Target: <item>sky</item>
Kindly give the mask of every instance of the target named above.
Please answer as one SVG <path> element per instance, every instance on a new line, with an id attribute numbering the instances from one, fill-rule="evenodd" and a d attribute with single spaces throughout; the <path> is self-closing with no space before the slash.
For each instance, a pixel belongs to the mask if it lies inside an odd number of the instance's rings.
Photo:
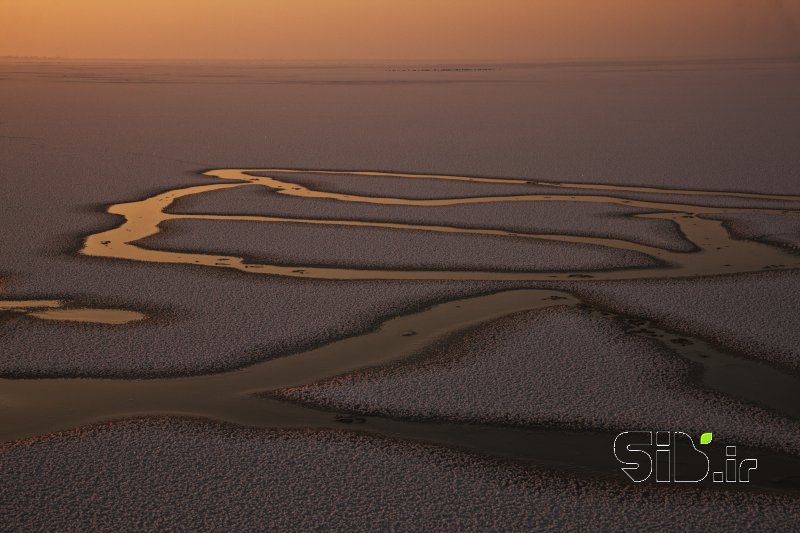
<path id="1" fill-rule="evenodd" d="M 435 60 L 442 59 L 484 61 L 589 58 L 647 58 L 800 56 L 800 0 L 325 0 L 0 0 L 0 56 L 36 56 L 90 58 L 197 58 L 220 59 L 225 58 L 299 61 L 328 60 Z"/>

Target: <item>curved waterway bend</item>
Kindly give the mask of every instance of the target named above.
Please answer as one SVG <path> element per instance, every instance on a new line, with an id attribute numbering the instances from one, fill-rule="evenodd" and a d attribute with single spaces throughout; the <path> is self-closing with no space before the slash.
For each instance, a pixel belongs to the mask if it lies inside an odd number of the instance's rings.
<path id="1" fill-rule="evenodd" d="M 487 455 L 606 477 L 618 471 L 608 450 L 613 434 L 608 430 L 579 431 L 558 429 L 497 426 L 451 422 L 400 420 L 377 416 L 353 416 L 277 399 L 274 392 L 369 367 L 387 364 L 410 356 L 446 334 L 508 315 L 560 306 L 576 307 L 608 317 L 608 310 L 593 309 L 566 292 L 538 289 L 519 289 L 442 303 L 420 312 L 389 319 L 374 331 L 289 356 L 273 359 L 241 369 L 209 375 L 154 379 L 57 378 L 0 380 L 0 442 L 8 442 L 87 424 L 134 416 L 180 416 L 201 417 L 250 427 L 283 428 L 348 429 L 397 439 L 414 440 L 467 449 Z M 800 379 L 763 364 L 726 354 L 696 339 L 676 347 L 672 340 L 687 337 L 656 329 L 653 324 L 645 324 L 647 338 L 675 349 L 680 355 L 703 366 L 699 384 L 760 405 L 791 418 L 800 419 Z M 768 457 L 777 477 L 762 477 L 765 486 L 780 488 L 774 481 L 789 472 L 800 472 L 800 457 L 758 449 L 759 457 Z M 753 380 L 760 386 L 740 389 L 741 380 Z M 635 321 L 639 331 L 644 323 Z"/>
<path id="2" fill-rule="evenodd" d="M 327 175 L 347 175 L 492 183 L 500 185 L 532 183 L 554 187 L 587 189 L 608 192 L 650 193 L 663 195 L 758 199 L 763 201 L 800 202 L 800 196 L 682 190 L 600 185 L 538 182 L 516 179 L 378 172 L 357 172 L 285 169 L 222 169 L 205 172 L 226 182 L 171 190 L 139 201 L 111 205 L 107 211 L 125 218 L 118 227 L 88 236 L 81 251 L 83 255 L 158 263 L 189 264 L 238 270 L 250 273 L 307 278 L 330 279 L 498 280 L 543 281 L 585 279 L 621 280 L 688 277 L 751 272 L 767 269 L 800 268 L 800 256 L 780 247 L 732 237 L 721 221 L 704 218 L 703 215 L 750 213 L 800 216 L 800 209 L 770 208 L 732 208 L 621 198 L 605 195 L 577 195 L 537 194 L 439 199 L 428 200 L 366 196 L 315 190 L 292 182 L 290 178 L 265 175 L 301 173 Z M 346 227 L 357 226 L 433 232 L 500 236 L 602 246 L 608 248 L 640 252 L 658 260 L 656 266 L 596 270 L 509 272 L 426 270 L 385 270 L 250 263 L 239 257 L 202 253 L 166 251 L 137 246 L 136 242 L 159 233 L 163 222 L 181 219 L 260 222 L 278 224 L 287 222 Z M 435 207 L 465 204 L 519 202 L 566 202 L 622 205 L 652 211 L 630 217 L 668 220 L 676 224 L 695 250 L 687 252 L 677 252 L 620 239 L 554 234 L 545 234 L 447 226 L 364 221 L 236 215 L 182 214 L 168 212 L 168 208 L 180 198 L 250 185 L 260 185 L 287 196 L 324 199 L 367 204 Z"/>
<path id="3" fill-rule="evenodd" d="M 239 270 L 247 273 L 325 279 L 513 280 L 601 280 L 691 277 L 800 267 L 800 257 L 781 247 L 733 238 L 720 221 L 705 219 L 704 215 L 747 213 L 798 215 L 800 210 L 784 208 L 786 202 L 800 202 L 797 196 L 540 182 L 514 179 L 396 173 L 281 169 L 226 169 L 206 172 L 222 182 L 172 190 L 138 201 L 111 205 L 107 212 L 124 217 L 120 226 L 86 237 L 81 253 L 90 256 L 173 264 L 188 264 Z M 557 291 L 524 289 L 443 303 L 419 313 L 390 319 L 375 331 L 237 370 L 209 375 L 156 379 L 57 378 L 49 379 L 0 379 L 0 441 L 7 442 L 86 424 L 130 416 L 197 416 L 249 426 L 273 428 L 346 428 L 396 438 L 426 441 L 534 463 L 588 471 L 601 476 L 617 471 L 606 452 L 610 434 L 601 430 L 579 432 L 540 428 L 516 428 L 367 417 L 337 418 L 335 413 L 274 398 L 275 391 L 402 359 L 449 332 L 514 313 L 560 305 L 584 306 L 574 295 Z M 659 260 L 656 266 L 609 270 L 542 272 L 419 271 L 287 266 L 249 263 L 239 257 L 148 249 L 136 245 L 137 241 L 160 233 L 162 222 L 178 219 L 239 220 L 277 224 L 288 222 L 340 226 L 362 226 L 432 232 L 506 236 L 602 246 L 644 253 Z M 257 184 L 289 197 L 330 199 L 343 202 L 431 207 L 463 204 L 548 201 L 616 204 L 650 211 L 630 217 L 672 220 L 696 249 L 690 252 L 675 252 L 620 239 L 366 221 L 303 219 L 262 216 L 185 214 L 169 213 L 169 208 L 179 198 Z M 800 418 L 800 378 L 771 366 L 722 352 L 696 338 L 687 347 L 668 342 L 678 336 L 649 324 L 665 345 L 702 369 L 698 384 L 794 419 Z M 270 174 L 296 173 L 441 180 L 503 184 L 529 184 L 598 191 L 587 195 L 533 194 L 424 200 L 353 195 L 314 190 Z M 782 203 L 780 208 L 732 208 L 701 206 L 680 201 L 689 196 L 754 199 Z M 1 311 L 30 314 L 63 311 L 58 301 L 8 303 Z M 800 471 L 800 458 L 760 449 L 759 458 L 772 453 L 771 464 L 785 471 Z M 612 193 L 675 195 L 675 203 L 613 197 Z"/>

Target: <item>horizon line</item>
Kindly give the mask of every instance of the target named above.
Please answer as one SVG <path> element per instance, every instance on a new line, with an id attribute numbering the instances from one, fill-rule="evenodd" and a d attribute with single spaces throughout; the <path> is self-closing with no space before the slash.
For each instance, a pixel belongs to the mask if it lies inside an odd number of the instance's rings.
<path id="1" fill-rule="evenodd" d="M 788 54 L 790 55 L 714 56 L 612 56 L 516 58 L 347 58 L 287 58 L 198 57 L 108 57 L 21 55 L 0 55 L 0 60 L 79 61 L 161 62 L 262 62 L 285 63 L 321 63 L 360 64 L 398 62 L 405 63 L 505 64 L 611 62 L 678 61 L 682 62 L 741 61 L 749 61 L 760 60 L 765 61 L 796 60 L 800 59 L 800 54 Z"/>

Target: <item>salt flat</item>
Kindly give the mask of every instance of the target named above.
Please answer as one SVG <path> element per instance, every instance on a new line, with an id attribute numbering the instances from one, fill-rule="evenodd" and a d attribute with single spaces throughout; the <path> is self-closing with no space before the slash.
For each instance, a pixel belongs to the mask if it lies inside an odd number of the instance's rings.
<path id="1" fill-rule="evenodd" d="M 795 369 L 800 368 L 800 357 L 796 310 L 800 289 L 797 273 L 763 272 L 741 276 L 726 276 L 696 280 L 646 281 L 617 284 L 585 284 L 572 289 L 587 299 L 638 316 L 647 317 L 675 330 L 708 338 L 724 346 L 751 357 L 760 358 Z"/>
<path id="2" fill-rule="evenodd" d="M 675 226 L 667 221 L 648 219 L 630 219 L 628 215 L 648 212 L 647 210 L 615 205 L 594 204 L 578 205 L 568 202 L 550 202 L 537 204 L 535 208 L 525 202 L 503 204 L 501 210 L 493 203 L 428 207 L 408 205 L 376 205 L 340 202 L 324 199 L 294 198 L 271 193 L 262 187 L 254 186 L 212 192 L 180 199 L 168 209 L 169 213 L 236 215 L 244 214 L 296 218 L 312 218 L 327 220 L 365 220 L 401 223 L 494 229 L 537 234 L 575 234 L 606 238 L 618 238 L 677 251 L 688 251 L 693 248 L 681 235 Z M 486 196 L 500 195 L 506 186 L 481 183 L 442 183 L 437 181 L 420 179 L 411 181 L 405 179 L 403 188 L 372 186 L 369 196 L 400 198 L 414 197 L 418 183 L 424 188 L 435 182 L 437 192 L 428 197 L 471 198 L 469 190 L 474 184 Z M 314 181 L 314 188 L 325 191 L 341 191 L 337 186 L 349 176 L 329 176 Z M 602 222 L 588 226 L 585 217 Z M 530 194 L 531 190 L 525 189 L 520 194 Z M 304 180 L 291 176 L 300 184 Z M 385 177 L 373 181 L 384 182 Z"/>
<path id="3" fill-rule="evenodd" d="M 401 445 L 389 441 L 336 432 L 262 432 L 215 426 L 189 421 L 123 423 L 65 434 L 4 449 L 0 457 L 5 482 L 0 490 L 0 518 L 28 531 L 58 529 L 67 524 L 76 529 L 88 527 L 124 531 L 147 529 L 279 529 L 283 530 L 378 529 L 455 529 L 469 531 L 535 529 L 545 531 L 569 529 L 625 530 L 631 528 L 647 531 L 698 529 L 721 531 L 746 528 L 758 531 L 790 530 L 799 518 L 795 498 L 777 495 L 702 491 L 686 488 L 677 492 L 653 485 L 644 487 L 588 480 L 482 461 L 478 458 L 423 445 Z"/>
<path id="4" fill-rule="evenodd" d="M 591 270 L 653 265 L 657 262 L 648 256 L 634 252 L 613 250 L 589 245 L 556 243 L 510 237 L 435 233 L 419 231 L 357 227 L 340 228 L 296 223 L 268 224 L 216 221 L 171 221 L 164 224 L 166 232 L 141 241 L 142 246 L 163 250 L 184 250 L 252 258 L 257 261 L 302 267 L 316 265 L 346 266 L 360 268 L 510 271 L 555 271 L 567 269 Z M 298 249 L 297 242 L 304 242 L 304 248 Z"/>
<path id="5" fill-rule="evenodd" d="M 194 185 L 220 183 L 204 170 L 234 168 L 376 170 L 521 179 L 518 184 L 416 182 L 411 188 L 405 179 L 296 174 L 297 183 L 321 190 L 422 200 L 527 194 L 587 196 L 598 191 L 557 188 L 552 182 L 790 195 L 800 194 L 796 171 L 800 166 L 800 62 L 793 59 L 695 62 L 500 64 L 478 71 L 396 69 L 397 65 L 272 65 L 257 63 L 0 61 L 0 300 L 60 300 L 77 305 L 138 311 L 148 318 L 122 326 L 43 321 L 11 312 L 0 312 L 0 417 L 20 407 L 2 392 L 32 376 L 141 378 L 208 374 L 278 358 L 371 330 L 387 319 L 458 298 L 523 287 L 557 288 L 619 313 L 651 319 L 665 328 L 701 338 L 790 374 L 798 367 L 797 276 L 792 270 L 674 280 L 498 282 L 305 279 L 255 275 L 202 266 L 151 263 L 80 255 L 85 237 L 122 223 L 107 207 Z M 488 529 L 553 528 L 560 523 L 578 528 L 735 529 L 789 530 L 797 521 L 795 492 L 782 485 L 779 492 L 633 487 L 530 466 L 510 467 L 478 455 L 465 456 L 437 447 L 336 432 L 259 430 L 174 419 L 104 425 L 12 443 L 0 449 L 0 521 L 20 530 L 78 529 L 92 525 L 116 530 L 167 527 L 180 520 L 190 528 L 361 528 L 366 527 Z M 602 324 L 559 313 L 505 323 L 495 334 L 458 344 L 450 366 L 436 363 L 437 345 L 418 347 L 432 360 L 371 371 L 369 379 L 348 374 L 326 389 L 307 389 L 305 400 L 339 402 L 340 407 L 506 423 L 599 429 L 649 423 L 699 432 L 711 424 L 718 437 L 796 456 L 796 420 L 705 389 L 685 377 L 697 370 L 664 349 L 621 335 L 612 321 Z M 271 257 L 282 261 L 408 267 L 521 269 L 538 261 L 542 268 L 624 266 L 640 259 L 621 252 L 560 243 L 515 245 L 502 238 L 421 236 L 406 230 L 296 232 L 289 223 L 240 231 L 246 222 L 169 221 L 150 244 Z M 427 207 L 375 205 L 295 198 L 245 186 L 180 200 L 169 209 L 172 214 L 207 213 L 432 224 L 621 239 L 681 253 L 694 250 L 673 221 L 633 217 L 649 210 L 632 206 L 561 202 Z M 797 246 L 796 215 L 719 214 L 736 237 Z M 608 190 L 616 198 L 724 207 L 797 209 L 797 200 Z M 647 407 L 670 406 L 669 411 L 638 411 L 621 400 L 633 393 Z M 638 371 L 626 381 L 602 370 L 632 367 Z M 505 405 L 488 400 L 495 393 L 508 395 Z M 539 359 L 523 357 L 540 342 Z M 566 369 L 580 381 L 560 382 Z"/>
<path id="6" fill-rule="evenodd" d="M 552 424 L 563 427 L 624 430 L 631 427 L 680 427 L 700 435 L 706 427 L 718 427 L 720 436 L 737 442 L 800 451 L 800 424 L 701 389 L 690 382 L 691 367 L 657 343 L 627 335 L 623 327 L 611 319 L 597 318 L 575 309 L 555 307 L 547 310 L 512 316 L 449 336 L 411 359 L 385 368 L 367 370 L 282 392 L 282 396 L 347 412 L 373 413 L 406 418 L 429 418 L 518 425 Z"/>

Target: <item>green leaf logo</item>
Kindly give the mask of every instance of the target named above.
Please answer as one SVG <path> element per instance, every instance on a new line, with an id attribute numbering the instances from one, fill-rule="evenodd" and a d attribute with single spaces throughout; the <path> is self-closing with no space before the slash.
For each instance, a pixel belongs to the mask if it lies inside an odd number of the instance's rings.
<path id="1" fill-rule="evenodd" d="M 703 445 L 709 444 L 712 440 L 714 435 L 710 432 L 706 432 L 701 434 L 700 439 L 700 444 Z"/>

